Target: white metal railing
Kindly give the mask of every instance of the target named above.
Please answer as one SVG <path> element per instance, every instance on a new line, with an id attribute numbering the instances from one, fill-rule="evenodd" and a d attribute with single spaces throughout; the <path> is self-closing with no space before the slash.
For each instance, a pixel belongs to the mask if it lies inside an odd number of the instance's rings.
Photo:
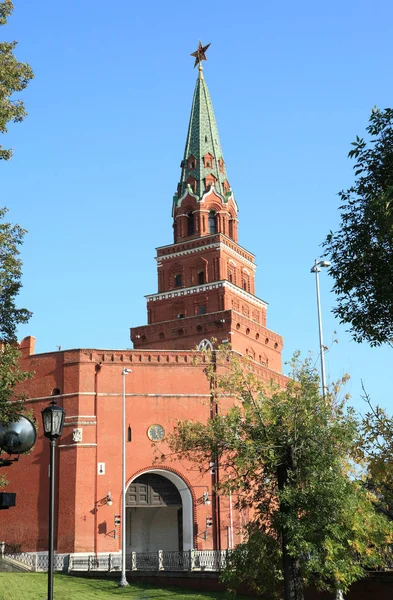
<path id="1" fill-rule="evenodd" d="M 224 569 L 227 563 L 228 551 L 202 550 L 192 550 L 180 552 L 176 551 L 165 551 L 159 550 L 155 552 L 132 552 L 126 556 L 126 567 L 127 571 L 179 571 L 218 572 Z M 103 555 L 88 555 L 84 556 L 70 555 L 68 567 L 68 571 L 119 571 L 121 567 L 121 555 L 105 554 Z"/>
<path id="2" fill-rule="evenodd" d="M 20 551 L 13 549 L 7 549 L 6 545 L 2 548 L 1 556 L 5 562 L 19 566 L 31 571 L 48 571 L 48 555 L 46 554 L 29 553 Z M 69 558 L 70 554 L 55 554 L 54 559 L 54 569 L 57 571 L 68 571 Z"/>
<path id="3" fill-rule="evenodd" d="M 155 552 L 132 552 L 126 555 L 126 571 L 149 571 L 153 572 L 162 571 L 172 572 L 176 571 L 191 572 L 220 572 L 227 566 L 230 550 L 219 551 L 211 550 L 165 551 L 159 550 Z M 54 561 L 54 567 L 56 571 L 71 572 L 121 572 L 121 553 L 105 554 L 55 554 Z M 30 571 L 48 571 L 48 555 L 44 553 L 29 553 L 20 551 L 19 548 L 0 543 L 0 557 L 5 561 Z M 380 570 L 387 571 L 393 571 L 393 559 Z"/>

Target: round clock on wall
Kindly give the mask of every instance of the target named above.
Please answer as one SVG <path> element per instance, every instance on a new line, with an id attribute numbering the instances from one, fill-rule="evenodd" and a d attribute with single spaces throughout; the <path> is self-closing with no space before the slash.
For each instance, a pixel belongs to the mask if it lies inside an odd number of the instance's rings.
<path id="1" fill-rule="evenodd" d="M 165 437 L 165 431 L 164 429 L 161 425 L 157 424 L 153 424 L 148 428 L 147 435 L 149 439 L 155 442 L 160 441 Z"/>

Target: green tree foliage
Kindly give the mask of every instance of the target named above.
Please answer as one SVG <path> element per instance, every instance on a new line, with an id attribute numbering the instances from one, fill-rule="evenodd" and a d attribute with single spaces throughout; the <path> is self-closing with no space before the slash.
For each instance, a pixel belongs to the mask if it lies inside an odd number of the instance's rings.
<path id="1" fill-rule="evenodd" d="M 366 479 L 367 488 L 371 490 L 375 495 L 376 507 L 393 521 L 393 418 L 388 415 L 386 411 L 378 406 L 374 407 L 367 392 L 364 397 L 368 404 L 369 409 L 363 419 L 362 428 L 362 438 L 359 448 L 365 463 Z"/>
<path id="2" fill-rule="evenodd" d="M 393 337 L 393 109 L 378 110 L 373 108 L 367 129 L 370 140 L 357 137 L 348 156 L 356 161 L 354 167 L 356 179 L 353 186 L 339 193 L 341 200 L 341 225 L 337 232 L 330 232 L 324 243 L 325 256 L 329 258 L 332 264 L 330 272 L 335 281 L 333 289 L 337 296 L 337 307 L 333 310 L 342 323 L 347 323 L 355 340 L 359 342 L 366 341 L 375 346 L 392 341 Z"/>
<path id="3" fill-rule="evenodd" d="M 16 385 L 27 378 L 30 374 L 21 370 L 18 365 L 20 354 L 17 346 L 16 333 L 17 326 L 27 322 L 31 314 L 28 310 L 16 307 L 16 299 L 21 287 L 22 263 L 20 256 L 19 248 L 22 243 L 25 232 L 19 225 L 13 225 L 3 220 L 7 209 L 0 209 L 0 338 L 1 342 L 0 363 L 0 422 L 6 422 L 15 417 L 15 414 L 21 410 L 20 402 L 11 403 L 11 399 L 15 399 L 14 392 Z"/>
<path id="4" fill-rule="evenodd" d="M 31 67 L 26 63 L 19 62 L 15 57 L 13 52 L 17 44 L 16 40 L 12 42 L 0 42 L 0 133 L 8 133 L 7 124 L 11 122 L 17 123 L 22 121 L 27 114 L 25 108 L 23 101 L 13 99 L 13 95 L 25 89 L 29 82 L 33 77 L 33 73 Z M 13 10 L 13 4 L 11 0 L 3 0 L 0 4 L 0 25 L 5 25 L 9 16 Z M 12 155 L 12 150 L 4 148 L 0 145 L 0 159 L 8 160 Z"/>
<path id="5" fill-rule="evenodd" d="M 386 517 L 374 509 L 374 495 L 353 477 L 354 449 L 359 436 L 358 423 L 351 409 L 346 408 L 346 399 L 340 397 L 341 381 L 327 393 L 325 401 L 320 397 L 318 376 L 308 361 L 301 364 L 296 356 L 292 364 L 292 376 L 285 389 L 265 385 L 254 375 L 252 367 L 228 354 L 218 352 L 208 373 L 214 391 L 212 401 L 220 406 L 220 398 L 233 399 L 233 407 L 220 411 L 205 424 L 191 421 L 179 422 L 168 443 L 175 456 L 185 458 L 199 465 L 205 471 L 212 458 L 218 461 L 220 476 L 218 492 L 225 495 L 230 491 L 239 498 L 239 508 L 249 506 L 254 516 L 248 526 L 248 541 L 238 546 L 232 555 L 231 566 L 225 576 L 230 587 L 245 581 L 271 598 L 281 598 L 283 588 L 286 600 L 303 600 L 305 586 L 312 583 L 321 589 L 346 591 L 353 582 L 362 577 L 367 567 L 374 567 L 384 562 L 381 551 L 392 538 L 392 526 Z"/>
<path id="6" fill-rule="evenodd" d="M 26 323 L 30 315 L 29 310 L 16 308 L 16 298 L 21 287 L 21 271 L 22 265 L 19 255 L 19 247 L 22 243 L 25 232 L 19 225 L 12 225 L 4 221 L 4 217 L 7 211 L 4 207 L 0 212 L 0 369 L 0 422 L 6 422 L 13 419 L 21 409 L 20 402 L 11 403 L 11 399 L 15 399 L 15 386 L 30 375 L 20 370 L 18 364 L 20 354 L 17 347 L 16 334 L 16 329 L 19 324 Z M 28 64 L 19 62 L 15 57 L 13 52 L 18 42 L 0 42 L 0 133 L 7 133 L 7 124 L 11 122 L 21 122 L 26 115 L 24 103 L 13 98 L 14 94 L 25 89 L 29 82 L 33 77 L 33 72 Z M 14 8 L 11 0 L 1 0 L 0 5 L 0 26 L 5 25 Z M 12 155 L 12 150 L 3 148 L 0 144 L 0 159 L 8 160 Z"/>

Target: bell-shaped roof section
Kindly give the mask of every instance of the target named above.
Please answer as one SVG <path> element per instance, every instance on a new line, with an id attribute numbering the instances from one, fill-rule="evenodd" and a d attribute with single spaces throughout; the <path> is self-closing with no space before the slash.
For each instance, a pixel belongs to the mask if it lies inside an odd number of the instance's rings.
<path id="1" fill-rule="evenodd" d="M 195 183 L 192 187 L 192 192 L 200 198 L 209 186 L 213 178 L 208 175 L 213 175 L 215 179 L 215 189 L 225 198 L 230 190 L 221 148 L 217 126 L 209 91 L 204 78 L 202 65 L 199 63 L 199 73 L 195 89 L 192 106 L 182 168 L 181 180 L 178 187 L 177 194 L 178 199 L 183 195 L 191 178 L 195 179 Z"/>

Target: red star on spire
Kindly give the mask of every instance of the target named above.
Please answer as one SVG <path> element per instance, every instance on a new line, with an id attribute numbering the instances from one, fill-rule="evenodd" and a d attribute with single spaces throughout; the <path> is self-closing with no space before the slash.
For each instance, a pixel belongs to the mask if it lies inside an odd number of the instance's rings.
<path id="1" fill-rule="evenodd" d="M 195 57 L 195 60 L 194 67 L 203 60 L 207 60 L 205 53 L 211 44 L 210 43 L 203 47 L 201 41 L 199 41 L 198 49 L 193 53 L 191 53 L 191 56 Z"/>

